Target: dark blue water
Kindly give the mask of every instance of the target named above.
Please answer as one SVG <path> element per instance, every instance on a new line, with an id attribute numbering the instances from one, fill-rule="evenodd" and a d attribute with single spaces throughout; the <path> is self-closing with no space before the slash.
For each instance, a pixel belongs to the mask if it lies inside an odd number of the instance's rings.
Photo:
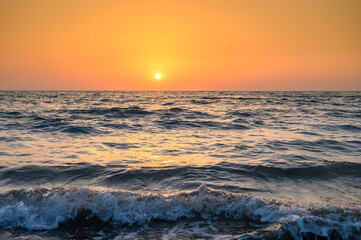
<path id="1" fill-rule="evenodd" d="M 361 239 L 361 92 L 29 92 L 1 91 L 0 96 L 0 238 L 10 239 L 100 239 L 287 239 Z"/>

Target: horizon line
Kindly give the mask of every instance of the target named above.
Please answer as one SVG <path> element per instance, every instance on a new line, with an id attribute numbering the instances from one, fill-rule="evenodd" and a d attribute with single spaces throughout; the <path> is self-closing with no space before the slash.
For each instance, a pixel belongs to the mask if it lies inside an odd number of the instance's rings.
<path id="1" fill-rule="evenodd" d="M 10 90 L 0 89 L 0 92 L 18 91 L 19 92 L 361 92 L 361 88 L 360 90 L 38 90 L 34 89 L 30 90 L 20 89 L 16 90 L 14 89 Z"/>

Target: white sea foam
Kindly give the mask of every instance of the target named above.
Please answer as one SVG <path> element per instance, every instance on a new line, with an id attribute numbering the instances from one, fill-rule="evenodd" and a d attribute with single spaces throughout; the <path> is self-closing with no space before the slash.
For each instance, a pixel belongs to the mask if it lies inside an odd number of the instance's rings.
<path id="1" fill-rule="evenodd" d="M 182 219 L 192 219 L 198 214 L 209 225 L 209 219 L 215 216 L 221 216 L 234 220 L 245 220 L 267 225 L 278 223 L 282 224 L 281 232 L 287 232 L 296 239 L 301 239 L 303 233 L 310 232 L 319 236 L 327 236 L 335 231 L 346 239 L 360 233 L 361 226 L 360 209 L 351 209 L 320 205 L 288 205 L 268 202 L 262 199 L 244 195 L 233 195 L 220 192 L 210 191 L 204 187 L 200 187 L 197 191 L 166 196 L 160 195 L 144 195 L 119 191 L 112 192 L 84 189 L 20 190 L 1 195 L 0 212 L 0 224 L 4 227 L 21 227 L 29 230 L 54 229 L 67 220 L 75 219 L 79 213 L 85 210 L 91 211 L 90 215 L 98 217 L 101 221 L 127 225 L 137 224 L 143 226 L 156 220 L 171 221 Z M 195 221 L 191 229 L 183 233 L 204 235 L 209 233 Z M 174 228 L 164 235 L 164 239 L 171 237 L 181 230 Z M 226 237 L 220 234 L 219 238 Z"/>

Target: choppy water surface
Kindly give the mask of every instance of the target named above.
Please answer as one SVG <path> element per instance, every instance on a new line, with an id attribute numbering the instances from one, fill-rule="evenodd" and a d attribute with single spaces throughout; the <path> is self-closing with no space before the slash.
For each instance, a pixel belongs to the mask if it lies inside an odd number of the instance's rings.
<path id="1" fill-rule="evenodd" d="M 276 239 L 361 239 L 361 92 L 10 92 L 2 91 L 0 98 L 0 238 L 18 239 L 17 237 L 53 239 L 75 238 L 98 239 L 154 238 L 159 239 Z"/>

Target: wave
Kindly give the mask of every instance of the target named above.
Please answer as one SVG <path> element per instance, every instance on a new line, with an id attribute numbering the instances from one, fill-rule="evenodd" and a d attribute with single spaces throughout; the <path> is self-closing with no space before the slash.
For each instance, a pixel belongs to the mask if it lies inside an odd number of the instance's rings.
<path id="1" fill-rule="evenodd" d="M 70 126 L 62 130 L 63 132 L 73 134 L 88 134 L 100 132 L 95 129 L 91 127 L 75 126 Z"/>
<path id="2" fill-rule="evenodd" d="M 195 220 L 211 220 L 222 219 L 236 221 L 246 221 L 251 224 L 259 224 L 265 229 L 270 226 L 277 224 L 282 225 L 276 232 L 281 236 L 290 235 L 296 239 L 301 239 L 305 233 L 326 237 L 336 233 L 346 239 L 361 235 L 361 208 L 354 209 L 316 204 L 303 205 L 299 204 L 290 204 L 273 201 L 269 201 L 247 195 L 236 195 L 208 189 L 203 185 L 196 190 L 189 192 L 182 192 L 171 195 L 143 194 L 121 191 L 100 191 L 88 189 L 64 189 L 60 188 L 48 189 L 14 190 L 0 195 L 0 227 L 18 227 L 33 230 L 53 229 L 70 224 L 80 225 L 96 223 L 105 223 L 113 225 L 140 226 L 159 221 L 175 222 L 182 219 Z M 85 221 L 80 224 L 76 221 Z"/>
<path id="3" fill-rule="evenodd" d="M 203 100 L 199 100 L 193 99 L 189 101 L 194 104 L 204 105 L 207 104 L 212 104 L 216 102 L 217 101 Z"/>
<path id="4" fill-rule="evenodd" d="M 222 162 L 211 167 L 218 171 L 226 172 L 231 173 L 237 173 L 255 177 L 259 177 L 264 179 L 279 178 L 287 177 L 288 179 L 307 178 L 317 178 L 326 179 L 340 177 L 361 177 L 361 163 L 343 162 L 333 162 L 327 161 L 320 165 L 316 165 L 296 167 L 277 167 L 273 166 L 253 165 L 238 164 L 225 162 Z"/>
<path id="5" fill-rule="evenodd" d="M 103 108 L 99 108 L 79 109 L 67 110 L 67 112 L 73 115 L 85 114 L 92 115 L 102 115 L 106 117 L 116 117 L 118 118 L 135 116 L 140 115 L 147 115 L 152 113 L 152 112 L 147 111 L 137 106 L 133 106 L 131 107 L 125 107 L 123 108 L 119 107 Z"/>
<path id="6" fill-rule="evenodd" d="M 180 107 L 172 107 L 168 109 L 152 110 L 148 110 L 135 106 L 131 107 L 91 108 L 64 110 L 53 110 L 42 114 L 31 112 L 8 112 L 7 115 L 10 114 L 10 117 L 6 116 L 7 119 L 16 118 L 22 118 L 26 120 L 23 124 L 19 124 L 10 122 L 3 126 L 7 129 L 27 130 L 34 132 L 61 132 L 71 134 L 99 134 L 107 132 L 106 128 L 115 129 L 120 129 L 137 130 L 149 127 L 152 123 L 161 128 L 166 127 L 167 129 L 177 127 L 196 128 L 205 127 L 225 129 L 243 129 L 247 128 L 236 123 L 234 124 L 221 123 L 217 121 L 212 121 L 218 117 L 205 112 L 192 110 Z M 131 124 L 135 121 L 147 116 L 154 116 L 146 123 Z M 128 122 L 116 122 L 115 119 L 133 119 Z M 78 125 L 81 120 L 83 125 Z"/>
<path id="7" fill-rule="evenodd" d="M 70 123 L 67 121 L 60 119 L 47 119 L 45 120 L 40 120 L 31 124 L 30 123 L 32 132 L 33 131 L 46 132 L 56 132 L 54 133 L 61 132 L 71 134 L 95 134 L 103 132 L 91 126 L 80 126 L 77 124 Z M 22 126 L 25 127 L 27 126 Z"/>
<path id="8" fill-rule="evenodd" d="M 235 116 L 240 117 L 250 117 L 255 115 L 255 113 L 252 113 L 248 111 L 230 111 L 232 112 L 228 112 L 227 115 Z"/>
<path id="9" fill-rule="evenodd" d="M 182 129 L 197 128 L 214 129 L 223 130 L 245 130 L 250 129 L 250 125 L 248 122 L 244 121 L 240 122 L 238 121 L 226 122 L 222 122 L 214 120 L 210 120 L 204 119 L 204 121 L 201 117 L 193 116 L 198 113 L 192 113 L 189 115 L 183 116 L 183 118 L 165 118 L 160 120 L 156 120 L 153 122 L 157 123 L 158 127 L 162 128 L 171 129 L 178 128 Z"/>
<path id="10" fill-rule="evenodd" d="M 12 186 L 37 185 L 47 183 L 52 183 L 56 184 L 63 183 L 67 184 L 79 181 L 81 182 L 86 181 L 90 184 L 95 181 L 99 184 L 110 187 L 113 186 L 124 186 L 137 188 L 141 182 L 148 182 L 167 185 L 171 181 L 175 179 L 184 183 L 188 183 L 202 179 L 207 175 L 207 181 L 211 182 L 216 181 L 233 181 L 242 177 L 266 181 L 283 181 L 303 179 L 304 180 L 324 180 L 341 178 L 354 179 L 361 179 L 361 164 L 348 162 L 326 162 L 322 165 L 291 167 L 283 167 L 256 165 L 238 164 L 226 162 L 221 162 L 215 165 L 195 166 L 172 166 L 160 168 L 155 167 L 151 168 L 127 169 L 126 165 L 102 165 L 83 163 L 69 163 L 66 165 L 41 166 L 31 165 L 12 168 L 4 167 L 0 169 L 0 179 L 1 183 Z M 122 149 L 126 149 L 137 146 L 117 144 L 103 143 L 111 148 Z"/>
<path id="11" fill-rule="evenodd" d="M 4 184 L 9 185 L 22 186 L 28 184 L 39 184 L 54 183 L 58 182 L 67 183 L 82 180 L 87 180 L 99 177 L 103 174 L 107 174 L 108 170 L 103 166 L 91 164 L 81 163 L 75 164 L 68 164 L 68 166 L 47 166 L 45 165 L 41 166 L 31 165 L 15 168 L 1 169 L 0 175 L 0 179 Z"/>
<path id="12" fill-rule="evenodd" d="M 161 128 L 171 129 L 176 128 L 222 128 L 227 127 L 222 124 L 216 121 L 206 120 L 191 120 L 173 119 L 165 119 L 157 121 L 156 121 Z"/>
<path id="13" fill-rule="evenodd" d="M 179 112 L 185 111 L 185 109 L 177 107 L 172 107 L 174 108 L 170 108 L 169 111 L 178 113 Z"/>
<path id="14" fill-rule="evenodd" d="M 321 138 L 317 140 L 311 141 L 303 140 L 299 139 L 295 140 L 281 140 L 269 141 L 266 145 L 269 149 L 274 150 L 293 148 L 310 152 L 322 152 L 326 150 L 330 150 L 336 152 L 348 153 L 354 151 L 358 152 L 359 144 L 357 141 L 341 141 L 330 139 Z"/>
<path id="15" fill-rule="evenodd" d="M 337 126 L 342 130 L 352 131 L 360 132 L 361 130 L 361 126 L 359 125 L 339 125 L 341 126 Z"/>

